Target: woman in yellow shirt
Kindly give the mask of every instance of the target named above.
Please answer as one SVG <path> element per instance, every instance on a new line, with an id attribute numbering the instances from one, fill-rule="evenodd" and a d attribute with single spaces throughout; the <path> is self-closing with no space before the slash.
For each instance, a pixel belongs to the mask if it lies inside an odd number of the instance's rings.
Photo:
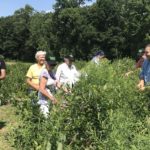
<path id="1" fill-rule="evenodd" d="M 44 51 L 39 51 L 35 54 L 35 58 L 37 62 L 36 64 L 31 65 L 26 75 L 27 79 L 26 80 L 27 84 L 31 87 L 31 89 L 38 91 L 39 89 L 39 79 L 42 69 L 45 68 L 45 60 L 46 52 Z"/>

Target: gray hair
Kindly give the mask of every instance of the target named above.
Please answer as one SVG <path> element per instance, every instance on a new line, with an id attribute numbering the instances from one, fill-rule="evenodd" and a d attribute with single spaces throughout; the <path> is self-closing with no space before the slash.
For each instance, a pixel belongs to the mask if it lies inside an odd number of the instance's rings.
<path id="1" fill-rule="evenodd" d="M 39 56 L 42 55 L 46 55 L 46 52 L 44 51 L 37 51 L 35 55 L 35 57 L 37 60 Z"/>

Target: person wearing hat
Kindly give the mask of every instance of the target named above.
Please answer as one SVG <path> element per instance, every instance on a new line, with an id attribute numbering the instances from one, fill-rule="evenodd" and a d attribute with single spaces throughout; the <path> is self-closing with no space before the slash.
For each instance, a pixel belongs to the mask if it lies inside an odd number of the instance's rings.
<path id="1" fill-rule="evenodd" d="M 57 99 L 55 98 L 50 90 L 50 86 L 54 85 L 57 86 L 57 81 L 56 81 L 54 76 L 53 75 L 52 71 L 53 69 L 56 65 L 57 64 L 53 61 L 48 61 L 45 63 L 45 67 L 41 72 L 39 79 L 39 83 L 38 100 L 38 104 L 40 105 L 40 109 L 42 113 L 43 113 L 45 117 L 47 117 L 49 112 L 49 101 L 48 103 L 49 99 L 52 103 L 53 104 L 57 104 Z"/>
<path id="2" fill-rule="evenodd" d="M 4 58 L 1 54 L 0 59 L 0 80 L 4 80 L 6 76 L 6 65 L 4 61 Z"/>
<path id="3" fill-rule="evenodd" d="M 92 62 L 93 62 L 98 65 L 101 59 L 105 57 L 105 55 L 103 51 L 101 50 L 97 52 L 96 52 L 93 58 L 92 57 Z"/>
<path id="4" fill-rule="evenodd" d="M 56 74 L 56 78 L 61 84 L 65 85 L 69 85 L 70 88 L 72 88 L 72 87 L 79 79 L 80 74 L 77 70 L 75 66 L 74 64 L 73 66 L 73 63 L 74 59 L 72 55 L 67 55 L 69 56 L 65 56 L 64 59 L 64 63 L 60 64 L 57 69 Z"/>
<path id="5" fill-rule="evenodd" d="M 49 99 L 52 103 L 53 104 L 57 104 L 57 100 L 54 96 L 55 91 L 54 91 L 57 86 L 57 88 L 61 88 L 65 91 L 63 92 L 69 92 L 61 86 L 60 82 L 56 80 L 55 76 L 52 71 L 53 71 L 54 67 L 56 66 L 56 62 L 53 60 L 50 61 L 47 61 L 45 64 L 46 68 L 43 69 L 40 75 L 39 81 L 39 85 L 38 100 L 39 100 L 38 103 L 40 105 L 40 109 L 42 113 L 43 113 L 45 117 L 47 117 L 49 112 Z"/>

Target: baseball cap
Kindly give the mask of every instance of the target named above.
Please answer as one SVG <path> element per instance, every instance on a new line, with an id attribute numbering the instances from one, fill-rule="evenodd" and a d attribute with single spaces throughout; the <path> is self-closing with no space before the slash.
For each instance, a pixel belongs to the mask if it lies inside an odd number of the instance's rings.
<path id="1" fill-rule="evenodd" d="M 64 58 L 64 59 L 68 59 L 72 61 L 74 61 L 74 58 L 72 54 L 68 55 L 67 54 Z"/>
<path id="2" fill-rule="evenodd" d="M 104 51 L 100 50 L 101 51 L 96 52 L 94 56 L 104 56 L 105 55 Z"/>
<path id="3" fill-rule="evenodd" d="M 47 60 L 47 64 L 50 66 L 56 66 L 57 65 L 56 61 L 52 60 L 48 61 Z"/>
<path id="4" fill-rule="evenodd" d="M 47 64 L 50 66 L 54 66 L 57 65 L 56 58 L 51 56 L 50 55 L 48 62 L 47 60 Z"/>

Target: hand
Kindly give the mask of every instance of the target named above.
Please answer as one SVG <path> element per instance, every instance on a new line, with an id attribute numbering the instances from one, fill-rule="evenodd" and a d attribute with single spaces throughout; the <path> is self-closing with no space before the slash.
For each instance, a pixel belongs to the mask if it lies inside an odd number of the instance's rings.
<path id="1" fill-rule="evenodd" d="M 55 85 L 59 88 L 61 88 L 61 83 L 57 80 L 55 80 Z"/>
<path id="2" fill-rule="evenodd" d="M 130 72 L 125 73 L 126 78 L 127 77 L 134 72 L 132 71 L 128 71 Z"/>
<path id="3" fill-rule="evenodd" d="M 54 98 L 52 101 L 52 105 L 53 103 L 54 105 L 58 103 L 57 99 Z"/>
<path id="4" fill-rule="evenodd" d="M 144 83 L 143 81 L 139 81 L 141 82 L 136 86 L 140 89 L 138 90 L 144 91 L 145 90 Z"/>
<path id="5" fill-rule="evenodd" d="M 145 89 L 145 87 L 141 87 L 140 90 L 140 91 L 144 91 Z"/>

